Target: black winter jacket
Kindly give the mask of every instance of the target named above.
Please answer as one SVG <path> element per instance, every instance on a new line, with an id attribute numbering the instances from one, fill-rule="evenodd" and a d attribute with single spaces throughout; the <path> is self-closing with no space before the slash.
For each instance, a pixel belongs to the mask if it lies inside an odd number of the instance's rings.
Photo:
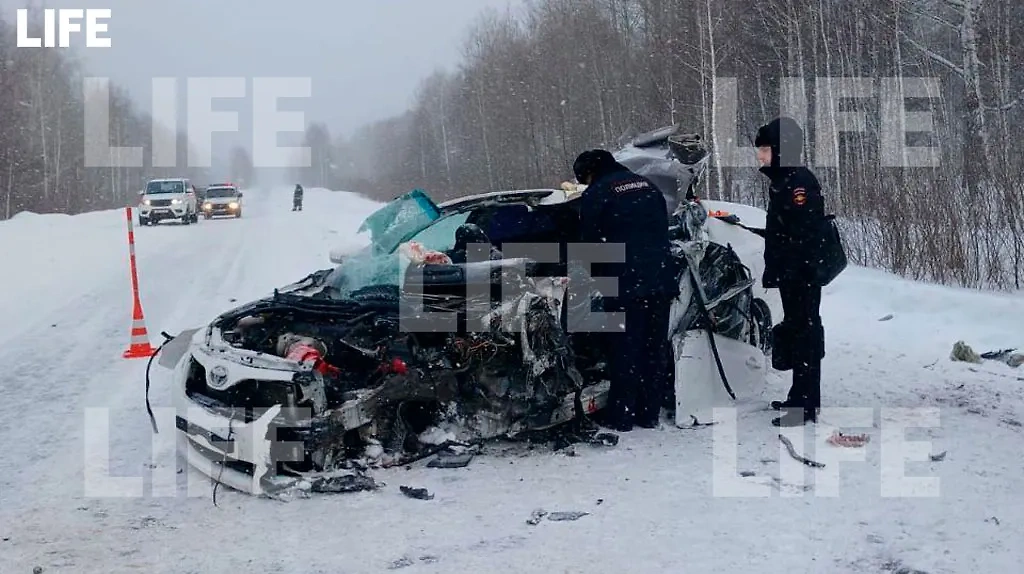
<path id="1" fill-rule="evenodd" d="M 765 234 L 765 269 L 761 284 L 766 288 L 777 288 L 781 284 L 812 285 L 815 281 L 815 266 L 819 264 L 824 227 L 826 223 L 824 211 L 824 200 L 818 180 L 807 167 L 772 167 L 761 167 L 761 172 L 768 176 L 771 182 Z"/>
<path id="2" fill-rule="evenodd" d="M 595 276 L 613 276 L 619 278 L 619 296 L 625 298 L 661 296 L 676 296 L 678 289 L 668 230 L 668 215 L 666 201 L 662 192 L 649 180 L 616 163 L 597 175 L 583 193 L 580 207 L 581 241 L 585 243 L 624 244 L 626 261 L 622 264 L 597 264 L 593 266 Z"/>

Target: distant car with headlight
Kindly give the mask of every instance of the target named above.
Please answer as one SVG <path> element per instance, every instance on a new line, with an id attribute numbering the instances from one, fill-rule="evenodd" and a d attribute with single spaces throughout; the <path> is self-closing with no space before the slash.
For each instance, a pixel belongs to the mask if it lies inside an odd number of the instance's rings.
<path id="1" fill-rule="evenodd" d="M 243 196 L 238 187 L 232 184 L 219 184 L 209 186 L 206 190 L 204 200 L 202 206 L 202 211 L 206 219 L 210 219 L 215 216 L 228 216 L 238 218 L 242 217 L 242 205 L 241 201 Z"/>
<path id="2" fill-rule="evenodd" d="M 180 178 L 150 180 L 140 197 L 139 214 L 139 224 L 143 226 L 158 223 L 165 220 L 178 220 L 186 225 L 198 222 L 198 203 L 196 190 L 194 186 L 188 179 Z"/>

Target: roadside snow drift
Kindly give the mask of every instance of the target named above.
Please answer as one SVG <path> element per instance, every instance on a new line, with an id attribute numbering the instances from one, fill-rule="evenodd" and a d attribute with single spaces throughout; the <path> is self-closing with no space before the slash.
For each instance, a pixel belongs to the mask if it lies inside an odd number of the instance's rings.
<path id="1" fill-rule="evenodd" d="M 825 406 L 866 410 L 826 411 L 817 434 L 811 429 L 784 430 L 799 454 L 826 465 L 815 470 L 798 463 L 783 449 L 764 405 L 788 390 L 786 377 L 774 373 L 769 397 L 741 405 L 718 426 L 632 432 L 611 449 L 579 445 L 556 454 L 543 447 L 494 448 L 464 469 L 428 469 L 425 462 L 377 473 L 384 490 L 277 502 L 219 489 L 201 479 L 174 455 L 173 415 L 154 438 L 143 405 L 146 361 L 124 361 L 132 308 L 122 210 L 71 217 L 24 215 L 0 224 L 0 314 L 0 433 L 5 449 L 0 461 L 0 571 L 191 573 L 246 571 L 302 574 L 402 570 L 421 572 L 879 572 L 973 573 L 1017 571 L 1024 560 L 1021 435 L 1024 418 L 1024 371 L 996 362 L 952 363 L 948 356 L 954 342 L 962 339 L 980 351 L 1024 346 L 1024 297 L 962 291 L 911 283 L 872 270 L 850 269 L 826 290 L 823 309 L 827 343 L 823 385 Z M 329 252 L 361 245 L 354 230 L 377 205 L 352 194 L 308 188 L 303 212 L 291 212 L 291 189 L 245 189 L 245 218 L 136 229 L 141 294 L 151 339 L 204 324 L 220 312 L 329 265 Z M 831 446 L 827 440 L 834 430 L 869 437 L 861 448 Z M 154 376 L 152 398 L 156 410 L 170 406 L 165 376 Z"/>

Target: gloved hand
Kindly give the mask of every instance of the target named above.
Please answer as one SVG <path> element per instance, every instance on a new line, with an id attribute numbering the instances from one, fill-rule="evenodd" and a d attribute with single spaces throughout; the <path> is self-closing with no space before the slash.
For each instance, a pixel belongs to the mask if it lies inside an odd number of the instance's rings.
<path id="1" fill-rule="evenodd" d="M 737 226 L 761 237 L 765 237 L 765 230 L 760 228 L 755 228 L 744 225 L 736 214 L 726 214 L 724 215 L 711 215 L 715 218 L 728 224 Z"/>

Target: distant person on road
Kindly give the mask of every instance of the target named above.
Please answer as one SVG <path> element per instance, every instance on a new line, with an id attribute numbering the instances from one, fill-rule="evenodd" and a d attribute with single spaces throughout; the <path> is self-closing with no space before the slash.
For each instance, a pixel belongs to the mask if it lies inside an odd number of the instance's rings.
<path id="1" fill-rule="evenodd" d="M 668 214 L 665 196 L 653 183 L 617 162 L 607 150 L 591 150 L 581 154 L 574 163 L 573 170 L 578 182 L 587 186 L 580 199 L 580 242 L 624 245 L 625 262 L 614 265 L 612 275 L 618 279 L 618 296 L 605 301 L 605 312 L 624 313 L 624 330 L 608 334 L 610 385 L 607 413 L 609 428 L 628 433 L 635 425 L 653 429 L 659 425 L 660 413 L 670 380 L 667 337 L 671 302 L 678 292 L 668 232 Z"/>
<path id="2" fill-rule="evenodd" d="M 294 191 L 293 196 L 293 211 L 302 211 L 303 193 L 303 189 L 301 185 L 297 184 Z"/>

